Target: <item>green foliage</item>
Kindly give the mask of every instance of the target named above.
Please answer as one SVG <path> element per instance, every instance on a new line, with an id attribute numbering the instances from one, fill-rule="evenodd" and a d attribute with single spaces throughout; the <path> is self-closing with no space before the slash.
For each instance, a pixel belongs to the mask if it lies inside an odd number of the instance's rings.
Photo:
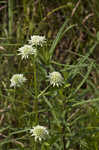
<path id="1" fill-rule="evenodd" d="M 1 23 L 0 28 L 0 97 L 0 150 L 54 150 L 99 150 L 99 82 L 99 64 L 98 66 L 99 58 L 99 27 L 97 21 L 99 18 L 99 7 L 98 0 L 93 1 L 93 0 L 82 1 L 74 0 L 49 1 L 41 0 L 36 1 L 28 0 L 8 0 L 8 2 L 4 0 L 0 0 L 0 19 Z M 30 36 L 35 34 L 40 35 L 46 35 L 47 43 L 42 47 L 37 47 L 37 58 L 32 57 L 32 56 L 25 60 L 18 56 L 18 49 L 28 43 Z M 49 134 L 45 141 L 39 142 L 35 142 L 34 137 L 31 136 L 30 129 L 38 124 L 47 127 Z M 27 82 L 20 88 L 10 88 L 10 80 L 13 75 L 21 72 L 27 78 Z M 57 71 L 61 73 L 64 79 L 64 85 L 57 87 L 53 87 L 48 80 L 49 72 Z"/>

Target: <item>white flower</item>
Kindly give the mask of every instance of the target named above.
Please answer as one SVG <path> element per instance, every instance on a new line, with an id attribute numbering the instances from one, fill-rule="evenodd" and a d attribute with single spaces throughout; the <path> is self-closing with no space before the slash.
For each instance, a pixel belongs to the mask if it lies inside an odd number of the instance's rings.
<path id="1" fill-rule="evenodd" d="M 37 138 L 40 142 L 42 139 L 46 139 L 46 138 L 49 133 L 46 128 L 46 127 L 38 125 L 34 127 L 32 128 L 34 129 L 30 129 L 30 133 L 32 133 L 32 135 L 30 135 L 35 137 L 35 141 L 37 141 Z"/>
<path id="2" fill-rule="evenodd" d="M 34 35 L 33 37 L 32 35 L 30 41 L 29 39 L 29 44 L 31 44 L 33 46 L 43 46 L 44 43 L 46 43 L 46 39 L 45 36 Z"/>
<path id="3" fill-rule="evenodd" d="M 52 87 L 57 86 L 58 87 L 62 85 L 63 81 L 63 77 L 62 76 L 59 72 L 55 71 L 51 73 L 49 73 L 48 79 L 49 77 L 50 84 L 54 86 Z"/>
<path id="4" fill-rule="evenodd" d="M 29 55 L 35 55 L 36 57 L 37 52 L 36 48 L 34 48 L 30 45 L 24 45 L 23 47 L 19 48 L 19 50 L 17 51 L 21 52 L 17 55 L 22 55 L 22 59 L 23 59 L 26 58 L 24 59 L 28 58 Z"/>
<path id="5" fill-rule="evenodd" d="M 20 87 L 27 79 L 22 75 L 24 74 L 15 74 L 15 76 L 14 74 L 10 80 L 11 82 L 10 87 Z"/>

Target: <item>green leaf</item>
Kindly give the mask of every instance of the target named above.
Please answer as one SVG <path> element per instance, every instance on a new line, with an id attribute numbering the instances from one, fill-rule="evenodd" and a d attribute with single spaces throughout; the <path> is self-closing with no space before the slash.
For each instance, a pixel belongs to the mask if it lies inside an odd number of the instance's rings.
<path id="1" fill-rule="evenodd" d="M 99 30 L 96 35 L 97 39 L 98 42 L 99 40 Z"/>
<path id="2" fill-rule="evenodd" d="M 60 40 L 61 40 L 61 38 L 64 36 L 65 33 L 72 28 L 77 25 L 70 25 L 69 27 L 66 28 L 66 29 L 65 28 L 67 23 L 68 23 L 69 20 L 67 18 L 61 28 L 60 28 L 59 32 L 57 33 L 56 39 L 53 41 L 52 45 L 49 51 L 50 54 L 50 60 L 52 58 L 54 51 L 58 43 L 59 43 Z M 64 30 L 65 29 L 65 30 Z"/>

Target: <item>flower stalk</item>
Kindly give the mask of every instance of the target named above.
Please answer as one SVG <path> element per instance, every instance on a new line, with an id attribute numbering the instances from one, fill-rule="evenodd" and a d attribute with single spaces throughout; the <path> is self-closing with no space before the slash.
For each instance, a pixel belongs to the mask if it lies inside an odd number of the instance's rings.
<path id="1" fill-rule="evenodd" d="M 35 116 L 35 123 L 38 124 L 38 100 L 37 96 L 38 98 L 37 85 L 37 79 L 36 66 L 36 59 L 34 58 L 33 68 L 34 70 L 34 84 L 35 98 L 34 102 Z"/>

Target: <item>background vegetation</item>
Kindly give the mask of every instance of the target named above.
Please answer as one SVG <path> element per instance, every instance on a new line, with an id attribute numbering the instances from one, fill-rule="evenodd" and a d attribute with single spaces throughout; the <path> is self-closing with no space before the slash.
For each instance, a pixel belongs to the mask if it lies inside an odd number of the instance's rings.
<path id="1" fill-rule="evenodd" d="M 35 125 L 34 96 L 31 94 L 35 93 L 33 81 L 33 66 L 31 60 L 22 61 L 20 57 L 17 54 L 17 50 L 27 42 L 33 34 L 45 35 L 47 40 L 47 44 L 43 49 L 39 50 L 39 58 L 37 64 L 37 82 L 39 94 L 43 91 L 38 100 L 39 124 L 47 127 L 49 131 L 49 136 L 47 140 L 42 143 L 37 143 L 36 148 L 38 150 L 99 150 L 99 1 L 97 0 L 0 0 L 0 150 L 34 150 L 34 138 L 30 136 L 29 129 Z M 44 91 L 49 84 L 49 83 L 46 79 L 47 74 L 55 70 L 61 72 L 65 80 L 65 87 L 55 88 L 51 87 Z M 15 89 L 10 88 L 10 78 L 17 73 L 22 73 L 27 77 L 28 81 L 24 87 Z"/>

